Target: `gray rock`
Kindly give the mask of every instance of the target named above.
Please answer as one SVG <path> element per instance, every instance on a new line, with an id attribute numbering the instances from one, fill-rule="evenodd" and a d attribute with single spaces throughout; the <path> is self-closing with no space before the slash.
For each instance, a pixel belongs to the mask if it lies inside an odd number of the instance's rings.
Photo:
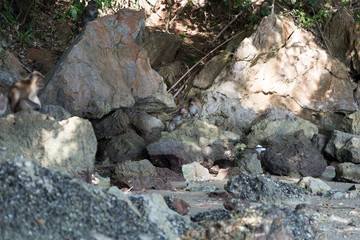
<path id="1" fill-rule="evenodd" d="M 317 193 L 323 193 L 331 190 L 331 187 L 321 180 L 316 178 L 308 177 L 304 177 L 299 180 L 298 185 L 306 189 L 312 193 L 316 194 Z"/>
<path id="2" fill-rule="evenodd" d="M 279 205 L 286 204 L 296 204 L 305 201 L 307 191 L 304 189 L 295 185 L 291 184 L 284 183 L 270 178 L 259 175 L 247 174 L 240 174 L 237 176 L 235 176 L 230 179 L 225 186 L 225 190 L 237 198 L 239 198 L 249 202 L 253 202 L 271 204 Z"/>
<path id="3" fill-rule="evenodd" d="M 216 160 L 232 160 L 234 155 L 233 150 L 234 146 L 230 143 L 223 131 L 215 126 L 200 120 L 195 119 L 186 121 L 178 126 L 175 131 L 169 132 L 163 132 L 162 137 L 156 142 L 151 144 L 146 147 L 151 160 L 155 166 L 168 167 L 180 173 L 182 165 L 194 162 L 198 162 L 206 167 L 211 167 Z"/>
<path id="4" fill-rule="evenodd" d="M 314 134 L 318 133 L 318 128 L 312 123 L 306 120 L 298 118 L 295 119 L 285 119 L 277 120 L 265 119 L 256 124 L 251 127 L 251 131 L 247 138 L 248 142 L 248 146 L 253 147 L 268 139 L 269 137 L 274 136 L 280 137 L 285 136 L 289 136 L 303 129 L 304 134 L 307 139 L 311 139 Z"/>
<path id="5" fill-rule="evenodd" d="M 164 131 L 165 126 L 164 125 L 160 120 L 144 112 L 140 112 L 126 111 L 127 114 L 129 119 L 130 123 L 137 133 L 140 136 L 145 140 L 146 144 L 149 144 L 158 140 L 161 136 L 161 132 Z"/>
<path id="6" fill-rule="evenodd" d="M 127 115 L 123 110 L 119 109 L 114 112 L 108 116 L 101 119 L 102 120 L 94 121 L 92 122 L 94 129 L 96 135 L 98 139 L 106 138 L 110 139 L 114 136 L 122 134 L 124 134 L 129 128 L 130 121 Z"/>
<path id="7" fill-rule="evenodd" d="M 144 36 L 142 45 L 146 50 L 149 57 L 151 66 L 156 67 L 163 63 L 168 63 L 173 62 L 178 49 L 181 45 L 182 40 L 175 35 L 172 35 L 168 33 L 159 31 L 149 31 L 146 29 Z"/>
<path id="8" fill-rule="evenodd" d="M 152 165 L 150 161 L 146 159 L 138 161 L 126 161 L 120 164 L 117 164 L 115 171 L 116 175 L 117 178 L 128 177 L 134 177 L 151 176 L 155 176 L 157 175 L 156 168 Z"/>
<path id="9" fill-rule="evenodd" d="M 228 235 L 233 239 L 266 239 L 287 240 L 294 239 L 311 240 L 316 239 L 313 227 L 310 223 L 310 218 L 306 214 L 291 210 L 292 209 L 270 205 L 262 204 L 257 206 L 239 208 L 236 212 L 236 214 L 222 209 L 218 209 L 197 214 L 191 218 L 193 221 L 206 223 L 205 228 L 199 233 L 201 237 L 196 239 L 209 239 L 209 232 L 211 232 L 211 239 L 228 239 Z M 256 219 L 256 221 L 249 221 L 249 219 Z M 240 227 L 231 227 L 229 226 L 242 226 Z"/>
<path id="10" fill-rule="evenodd" d="M 240 167 L 238 168 L 248 173 L 254 174 L 258 174 L 263 173 L 263 172 L 260 159 L 258 159 L 258 154 L 255 152 L 250 152 L 246 151 L 244 152 L 239 154 L 239 157 L 234 159 L 233 166 L 236 167 Z"/>
<path id="11" fill-rule="evenodd" d="M 149 225 L 158 228 L 158 236 L 156 237 L 161 237 L 165 239 L 175 239 L 184 234 L 190 229 L 199 229 L 197 224 L 191 222 L 185 217 L 180 215 L 173 211 L 169 209 L 163 197 L 159 194 L 151 194 L 147 195 L 143 195 L 131 196 L 129 197 L 131 201 L 138 209 L 142 216 L 142 218 L 147 219 Z"/>
<path id="12" fill-rule="evenodd" d="M 360 183 L 360 165 L 348 162 L 344 163 L 341 163 L 336 166 L 336 179 L 342 181 L 349 182 Z"/>
<path id="13" fill-rule="evenodd" d="M 234 52 L 232 61 L 219 72 L 216 77 L 212 76 L 210 80 L 214 79 L 212 86 L 205 91 L 202 97 L 204 103 L 202 115 L 204 119 L 217 126 L 240 134 L 245 129 L 249 129 L 252 121 L 268 109 L 273 108 L 287 109 L 307 120 L 313 120 L 313 113 L 318 116 L 322 126 L 333 128 L 339 125 L 333 118 L 329 123 L 321 121 L 326 112 L 337 113 L 352 112 L 358 109 L 357 103 L 353 92 L 356 88 L 356 84 L 349 79 L 346 65 L 341 62 L 335 57 L 329 56 L 327 52 L 318 47 L 309 33 L 296 28 L 292 18 L 274 15 L 263 18 L 258 28 L 249 38 L 245 38 Z M 209 85 L 206 81 L 204 86 Z M 355 62 L 354 66 L 359 65 Z"/>
<path id="14" fill-rule="evenodd" d="M 111 187 L 110 181 L 110 177 L 104 177 L 100 176 L 96 171 L 94 174 L 94 177 L 98 180 L 98 184 L 95 185 L 105 188 L 107 188 Z"/>
<path id="15" fill-rule="evenodd" d="M 357 135 L 350 134 L 338 131 L 335 130 L 325 149 L 325 152 L 329 154 L 331 156 L 335 158 L 340 162 L 345 162 L 360 163 L 360 137 Z"/>
<path id="16" fill-rule="evenodd" d="M 250 128 L 252 122 L 258 115 L 258 113 L 251 109 L 243 107 L 240 103 L 241 103 L 243 96 L 237 91 L 238 87 L 235 83 L 229 81 L 225 81 L 208 89 L 205 94 L 202 98 L 203 104 L 201 116 L 202 116 L 202 119 L 222 129 L 234 132 L 240 135 L 244 135 L 242 133 Z"/>
<path id="17" fill-rule="evenodd" d="M 181 77 L 181 70 L 184 64 L 183 63 L 183 62 L 178 61 L 174 61 L 176 62 L 166 63 L 162 65 L 157 68 L 157 72 L 163 77 L 164 81 L 168 87 L 168 90 L 177 80 L 177 79 Z"/>
<path id="18" fill-rule="evenodd" d="M 92 171 L 95 158 L 97 143 L 93 129 L 89 121 L 76 117 L 70 118 L 59 123 L 52 119 L 50 119 L 45 115 L 35 111 L 21 111 L 17 113 L 8 115 L 6 118 L 0 118 L 0 146 L 6 149 L 6 152 L 24 156 L 24 157 L 36 159 L 41 166 L 52 169 L 63 171 L 73 176 L 83 172 Z"/>
<path id="19" fill-rule="evenodd" d="M 346 132 L 356 135 L 360 135 L 360 110 L 358 110 L 351 114 L 350 114 L 344 118 L 344 123 Z"/>
<path id="20" fill-rule="evenodd" d="M 334 166 L 327 166 L 324 172 L 322 173 L 321 178 L 328 180 L 332 180 L 336 175 L 335 168 Z"/>
<path id="21" fill-rule="evenodd" d="M 0 74 L 0 85 L 6 92 L 10 89 L 12 85 L 19 81 L 23 80 L 27 75 L 28 73 L 25 69 L 22 64 L 17 57 L 7 50 L 0 52 L 1 63 Z"/>
<path id="22" fill-rule="evenodd" d="M 138 111 L 155 112 L 171 110 L 176 107 L 172 97 L 166 90 L 163 80 L 151 67 L 145 50 L 137 44 L 141 42 L 144 29 L 144 12 L 122 9 L 115 14 L 96 19 L 88 23 L 85 29 L 74 43 L 63 55 L 61 59 L 47 76 L 47 85 L 41 96 L 42 101 L 48 104 L 61 105 L 73 115 L 99 119 L 111 111 L 121 107 L 135 107 Z"/>
<path id="23" fill-rule="evenodd" d="M 120 188 L 130 188 L 135 191 L 142 191 L 145 189 L 149 189 L 168 190 L 172 191 L 173 188 L 170 182 L 172 181 L 181 182 L 186 181 L 183 177 L 176 173 L 166 168 L 156 168 L 152 165 L 150 165 L 148 160 L 143 161 L 133 162 L 126 162 L 125 166 L 121 165 L 117 165 L 122 169 L 116 170 L 117 174 L 113 176 L 112 184 Z M 128 168 L 130 172 L 125 172 Z"/>
<path id="24" fill-rule="evenodd" d="M 194 192 L 215 192 L 216 190 L 216 186 L 214 185 L 203 185 L 199 183 L 191 182 L 187 184 L 186 188 L 184 188 L 185 191 Z"/>
<path id="25" fill-rule="evenodd" d="M 146 150 L 146 145 L 144 139 L 139 136 L 134 130 L 129 130 L 123 134 L 113 136 L 111 140 L 107 144 L 104 150 L 104 159 L 109 158 L 111 162 L 119 163 L 123 162 L 127 160 L 134 160 L 132 161 L 141 160 L 145 156 Z"/>
<path id="26" fill-rule="evenodd" d="M 2 159 L 0 165 L 0 201 L 7 208 L 2 208 L 2 212 L 0 234 L 3 239 L 37 239 L 41 240 L 50 239 L 94 239 L 95 235 L 99 234 L 103 237 L 117 239 L 121 236 L 121 239 L 177 239 L 187 231 L 199 228 L 195 223 L 169 209 L 160 195 L 138 196 L 132 197 L 131 202 L 123 200 L 129 198 L 123 194 L 116 196 L 102 190 L 101 188 L 84 183 L 64 175 L 59 172 L 55 173 L 49 170 L 40 167 L 30 160 L 18 158 L 6 160 L 0 155 Z"/>
<path id="27" fill-rule="evenodd" d="M 55 118 L 57 121 L 61 121 L 69 118 L 72 117 L 70 113 L 67 110 L 60 106 L 50 105 L 44 105 L 43 104 L 42 109 L 45 113 L 50 115 L 50 116 Z"/>
<path id="28" fill-rule="evenodd" d="M 319 177 L 325 170 L 327 163 L 321 154 L 313 145 L 309 139 L 302 140 L 307 136 L 297 136 L 296 132 L 294 136 L 290 136 L 281 138 L 275 138 L 275 141 L 270 142 L 265 152 L 263 153 L 261 162 L 264 169 L 273 174 L 279 175 L 296 176 L 308 176 Z"/>
<path id="29" fill-rule="evenodd" d="M 198 182 L 209 181 L 211 178 L 211 176 L 207 168 L 203 167 L 200 163 L 196 162 L 194 162 L 190 164 L 186 164 L 182 165 L 182 172 L 184 177 L 187 182 Z"/>
<path id="30" fill-rule="evenodd" d="M 318 151 L 323 152 L 329 139 L 326 135 L 321 134 L 317 133 L 318 134 L 314 134 L 313 138 L 311 140 L 314 146 Z"/>

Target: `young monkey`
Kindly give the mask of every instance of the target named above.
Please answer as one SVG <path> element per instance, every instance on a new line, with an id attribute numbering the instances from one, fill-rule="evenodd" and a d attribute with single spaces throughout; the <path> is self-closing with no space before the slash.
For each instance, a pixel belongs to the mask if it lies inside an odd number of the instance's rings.
<path id="1" fill-rule="evenodd" d="M 82 17 L 82 21 L 84 25 L 88 22 L 94 20 L 98 15 L 99 14 L 98 9 L 97 2 L 93 0 L 91 0 L 86 7 L 84 12 L 83 13 Z"/>
<path id="2" fill-rule="evenodd" d="M 191 97 L 193 98 L 190 98 L 188 103 L 189 105 L 189 117 L 192 118 L 200 119 L 200 115 L 202 106 L 199 99 L 195 97 Z"/>
<path id="3" fill-rule="evenodd" d="M 170 121 L 168 125 L 168 131 L 170 132 L 174 130 L 180 123 L 187 119 L 188 113 L 186 109 L 185 108 L 181 108 L 178 112 Z"/>
<path id="4" fill-rule="evenodd" d="M 44 87 L 44 77 L 41 73 L 37 71 L 33 71 L 28 77 L 21 81 L 16 83 L 10 90 L 9 95 L 9 102 L 10 110 L 15 113 L 21 110 L 26 110 L 24 109 L 33 110 L 41 110 L 41 104 L 38 95 L 39 90 Z"/>
<path id="5" fill-rule="evenodd" d="M 5 112 L 7 107 L 8 101 L 8 97 L 4 94 L 1 92 L 0 93 L 0 116 L 2 116 Z"/>

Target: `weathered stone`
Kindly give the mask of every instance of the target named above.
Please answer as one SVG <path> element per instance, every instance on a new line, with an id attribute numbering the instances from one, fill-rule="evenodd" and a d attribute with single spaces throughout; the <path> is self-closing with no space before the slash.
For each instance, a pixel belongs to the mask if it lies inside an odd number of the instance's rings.
<path id="1" fill-rule="evenodd" d="M 358 110 L 353 113 L 348 115 L 344 120 L 345 128 L 346 132 L 356 135 L 360 135 L 360 110 Z"/>
<path id="2" fill-rule="evenodd" d="M 99 187 L 90 185 L 72 178 L 59 172 L 54 172 L 40 167 L 33 161 L 19 157 L 4 159 L 0 151 L 0 201 L 6 207 L 1 210 L 4 217 L 0 218 L 1 227 L 1 238 L 6 239 L 101 239 L 128 239 L 177 239 L 188 231 L 193 230 L 199 230 L 199 226 L 186 218 L 169 209 L 160 195 L 139 196 L 133 197 L 129 202 L 129 197 L 114 187 L 106 191 Z M 101 233 L 104 237 L 98 238 L 96 233 Z M 33 231 L 38 227 L 43 230 Z M 34 229 L 34 223 L 38 224 Z M 66 215 L 66 221 L 63 220 Z"/>
<path id="3" fill-rule="evenodd" d="M 180 215 L 173 211 L 169 209 L 165 201 L 161 195 L 157 194 L 150 194 L 148 195 L 143 195 L 131 196 L 129 197 L 132 203 L 137 207 L 143 218 L 148 219 L 149 223 L 158 227 L 162 232 L 159 231 L 159 236 L 169 239 L 175 239 L 179 236 L 185 234 L 186 231 L 190 229 L 199 229 L 195 223 L 191 223 L 186 217 Z"/>
<path id="4" fill-rule="evenodd" d="M 129 130 L 123 134 L 113 136 L 111 140 L 107 144 L 104 150 L 104 159 L 109 158 L 111 162 L 121 163 L 127 160 L 132 160 L 134 161 L 143 159 L 146 149 L 146 145 L 144 139 L 139 136 L 134 130 Z"/>
<path id="5" fill-rule="evenodd" d="M 131 125 L 135 130 L 139 136 L 140 136 L 145 140 L 146 144 L 149 144 L 156 141 L 161 137 L 161 133 L 164 129 L 165 127 L 163 123 L 158 119 L 144 112 L 137 112 L 127 111 L 128 118 Z"/>
<path id="6" fill-rule="evenodd" d="M 247 201 L 237 198 L 233 198 L 226 200 L 223 205 L 226 210 L 232 211 L 238 209 L 242 209 L 251 207 L 250 206 L 250 205 Z"/>
<path id="7" fill-rule="evenodd" d="M 94 176 L 98 181 L 97 185 L 96 183 L 95 185 L 105 188 L 110 188 L 111 186 L 110 182 L 110 178 L 108 177 L 105 178 L 101 176 L 96 172 L 95 171 Z"/>
<path id="8" fill-rule="evenodd" d="M 298 202 L 304 202 L 307 191 L 302 188 L 295 185 L 291 184 L 284 183 L 270 178 L 259 175 L 247 174 L 240 174 L 240 175 L 233 177 L 229 180 L 225 186 L 225 190 L 237 198 L 239 198 L 249 202 L 255 202 L 262 203 L 273 204 L 277 205 L 286 203 L 286 204 Z"/>
<path id="9" fill-rule="evenodd" d="M 116 172 L 116 178 L 129 177 L 153 176 L 157 176 L 156 168 L 152 165 L 150 161 L 146 159 L 138 161 L 126 161 L 122 163 L 118 164 L 117 164 L 115 172 Z"/>
<path id="10" fill-rule="evenodd" d="M 142 45 L 147 52 L 149 57 L 151 66 L 155 68 L 156 67 L 163 63 L 168 63 L 173 62 L 178 49 L 181 45 L 181 39 L 174 35 L 168 33 L 157 31 L 150 31 L 146 30 L 144 36 Z"/>
<path id="11" fill-rule="evenodd" d="M 304 177 L 299 180 L 298 185 L 306 189 L 312 193 L 316 194 L 317 193 L 323 193 L 331 190 L 331 187 L 321 180 L 316 178 L 308 177 Z"/>
<path id="12" fill-rule="evenodd" d="M 211 232 L 211 239 L 228 239 L 228 235 L 233 239 L 252 239 L 283 240 L 296 239 L 311 240 L 316 238 L 313 227 L 309 222 L 309 217 L 304 214 L 285 207 L 280 207 L 272 205 L 260 204 L 256 206 L 239 208 L 236 214 L 231 214 L 231 212 L 220 209 L 200 213 L 191 218 L 194 221 L 198 222 L 203 221 L 212 223 L 206 225 L 202 232 L 201 237 L 194 239 L 209 239 L 209 232 Z M 238 227 L 228 227 L 230 226 L 240 226 Z"/>
<path id="13" fill-rule="evenodd" d="M 120 109 L 118 109 L 110 115 L 101 119 L 102 120 L 94 121 L 92 122 L 94 127 L 95 134 L 98 139 L 107 138 L 111 139 L 114 136 L 118 135 L 123 134 L 128 130 L 130 122 L 128 117 L 126 113 L 122 112 L 124 111 Z"/>
<path id="14" fill-rule="evenodd" d="M 227 44 L 226 49 L 206 63 L 202 70 L 200 72 L 195 78 L 193 82 L 193 86 L 201 89 L 205 89 L 209 88 L 218 76 L 231 61 L 231 57 L 234 51 L 245 37 L 249 37 L 253 32 L 252 30 L 248 31 L 242 31 L 236 36 Z"/>
<path id="15" fill-rule="evenodd" d="M 300 130 L 304 130 L 304 134 L 307 139 L 311 139 L 314 134 L 318 133 L 318 129 L 315 125 L 308 121 L 298 118 L 294 119 L 271 120 L 265 119 L 256 124 L 251 127 L 251 133 L 247 137 L 248 142 L 248 146 L 254 147 L 264 141 L 271 136 L 289 136 Z"/>
<path id="16" fill-rule="evenodd" d="M 357 71 L 360 71 L 355 60 L 360 60 L 355 56 L 350 56 L 351 52 L 353 51 L 357 52 L 356 45 L 357 39 L 360 35 L 359 30 L 357 30 L 354 18 L 351 15 L 346 8 L 341 7 L 336 9 L 335 13 L 331 15 L 332 16 L 326 19 L 324 26 L 324 30 L 323 35 L 327 40 L 327 46 L 332 55 L 349 65 L 351 57 L 354 63 L 354 67 L 357 67 Z"/>
<path id="17" fill-rule="evenodd" d="M 325 135 L 317 133 L 318 134 L 314 134 L 312 139 L 311 140 L 311 141 L 315 148 L 321 152 L 323 152 L 329 139 L 329 137 Z"/>
<path id="18" fill-rule="evenodd" d="M 229 141 L 223 131 L 216 127 L 203 121 L 194 119 L 186 121 L 178 126 L 173 132 L 163 132 L 161 138 L 156 142 L 151 144 L 146 147 L 151 160 L 155 166 L 168 167 L 180 173 L 182 165 L 194 162 L 198 162 L 206 167 L 211 167 L 216 160 L 232 160 L 234 155 L 233 150 L 233 145 L 229 143 Z"/>
<path id="19" fill-rule="evenodd" d="M 184 181 L 184 178 L 173 172 L 168 169 L 162 168 L 156 168 L 147 160 L 146 159 L 139 161 L 127 161 L 123 163 L 117 165 L 114 178 L 113 184 L 121 188 L 125 187 L 130 188 L 136 191 L 146 189 L 170 190 L 174 190 L 173 189 L 169 181 Z"/>
<path id="20" fill-rule="evenodd" d="M 211 178 L 211 176 L 207 168 L 203 167 L 200 163 L 196 162 L 194 162 L 190 164 L 186 164 L 182 165 L 182 172 L 184 177 L 187 182 L 198 182 L 209 181 Z"/>
<path id="21" fill-rule="evenodd" d="M 331 179 L 335 178 L 336 175 L 335 168 L 334 166 L 327 166 L 325 170 L 322 174 L 320 178 L 328 180 L 333 180 Z"/>
<path id="22" fill-rule="evenodd" d="M 181 70 L 183 63 L 179 61 L 177 61 L 170 63 L 166 63 L 162 65 L 157 68 L 157 72 L 163 77 L 164 81 L 168 87 L 169 88 L 175 83 L 178 78 L 180 78 Z"/>
<path id="23" fill-rule="evenodd" d="M 240 153 L 238 158 L 235 158 L 234 161 L 233 166 L 238 168 L 243 171 L 252 174 L 256 174 L 263 173 L 263 172 L 260 159 L 258 159 L 258 154 L 255 152 L 243 152 L 245 153 Z"/>
<path id="24" fill-rule="evenodd" d="M 35 111 L 21 111 L 17 113 L 8 115 L 6 118 L 0 118 L 0 146 L 6 150 L 6 152 L 34 159 L 42 166 L 46 168 L 58 170 L 66 172 L 74 177 L 79 173 L 91 171 L 94 163 L 97 144 L 93 129 L 89 121 L 77 117 L 73 117 L 61 122 L 61 126 L 57 121 L 50 119 L 45 115 Z"/>
<path id="25" fill-rule="evenodd" d="M 329 154 L 340 162 L 345 162 L 360 163 L 360 138 L 358 135 L 354 135 L 338 131 L 334 131 L 332 136 L 327 145 L 325 149 L 325 152 Z"/>
<path id="26" fill-rule="evenodd" d="M 360 165 L 348 162 L 344 163 L 341 163 L 336 166 L 336 179 L 342 181 L 358 183 L 360 183 Z"/>
<path id="27" fill-rule="evenodd" d="M 185 191 L 194 192 L 212 192 L 216 191 L 216 186 L 214 185 L 203 185 L 200 183 L 191 182 L 187 184 L 186 188 L 184 188 Z"/>
<path id="28" fill-rule="evenodd" d="M 175 198 L 174 196 L 165 196 L 164 199 L 170 209 L 177 212 L 178 213 L 182 215 L 186 215 L 189 211 L 190 209 L 190 205 L 183 200 L 179 198 Z"/>
<path id="29" fill-rule="evenodd" d="M 112 110 L 122 107 L 135 107 L 138 111 L 153 112 L 175 109 L 175 104 L 171 95 L 166 92 L 166 87 L 162 79 L 151 67 L 145 50 L 138 45 L 141 40 L 144 27 L 144 12 L 122 9 L 115 14 L 102 17 L 88 23 L 85 29 L 71 47 L 66 51 L 57 65 L 47 76 L 49 82 L 41 97 L 44 103 L 49 104 L 61 105 L 71 113 L 78 116 L 86 116 L 90 118 L 100 118 Z"/>
<path id="30" fill-rule="evenodd" d="M 213 85 L 201 96 L 204 101 L 202 115 L 205 120 L 211 119 L 213 124 L 232 131 L 238 133 L 243 129 L 248 129 L 251 125 L 252 120 L 256 119 L 265 110 L 271 108 L 281 108 L 286 109 L 308 120 L 312 120 L 311 111 L 320 115 L 327 112 L 337 112 L 341 113 L 352 112 L 358 109 L 353 92 L 356 86 L 348 77 L 347 67 L 337 59 L 330 56 L 316 45 L 311 34 L 296 28 L 292 19 L 283 16 L 271 15 L 263 19 L 256 31 L 252 36 L 243 40 L 235 52 L 233 60 L 216 78 Z"/>
<path id="31" fill-rule="evenodd" d="M 52 117 L 54 117 L 57 121 L 61 121 L 67 119 L 71 117 L 71 115 L 67 110 L 60 106 L 52 105 L 43 105 L 41 110 L 47 114 L 48 114 Z"/>
<path id="32" fill-rule="evenodd" d="M 243 97 L 239 92 L 239 86 L 233 82 L 229 81 L 225 81 L 227 82 L 222 82 L 206 91 L 206 95 L 202 97 L 203 106 L 202 111 L 202 119 L 222 129 L 231 131 L 241 135 L 243 131 L 248 130 L 250 127 L 253 120 L 258 116 L 256 112 L 249 108 L 242 107 L 240 103 Z"/>
<path id="33" fill-rule="evenodd" d="M 12 85 L 19 81 L 23 80 L 26 76 L 28 74 L 26 70 L 24 69 L 23 65 L 12 53 L 7 50 L 0 52 L 0 88 L 1 90 L 1 86 L 5 92 L 8 92 Z"/>
<path id="34" fill-rule="evenodd" d="M 266 150 L 263 154 L 261 163 L 264 168 L 268 171 L 273 174 L 279 175 L 298 176 L 310 176 L 319 177 L 324 172 L 327 165 L 326 162 L 321 154 L 313 145 L 310 140 L 296 139 L 292 137 L 287 137 L 289 138 L 279 139 L 270 143 Z"/>

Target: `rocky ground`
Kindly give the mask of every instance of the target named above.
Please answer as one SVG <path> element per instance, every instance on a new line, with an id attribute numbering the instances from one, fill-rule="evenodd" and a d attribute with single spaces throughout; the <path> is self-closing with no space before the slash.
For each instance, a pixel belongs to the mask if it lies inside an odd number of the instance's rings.
<path id="1" fill-rule="evenodd" d="M 304 202 L 306 205 L 307 211 L 314 211 L 311 213 L 314 217 L 310 223 L 319 230 L 318 239 L 334 240 L 347 239 L 360 239 L 360 205 L 359 196 L 355 197 L 346 190 L 355 185 L 359 188 L 360 184 L 358 184 L 339 182 L 323 179 L 331 188 L 335 192 L 342 192 L 337 196 L 311 196 Z M 227 197 L 212 197 L 206 192 L 193 192 L 185 191 L 184 189 L 188 185 L 184 182 L 172 182 L 172 185 L 175 191 L 152 190 L 148 192 L 154 193 L 158 193 L 164 196 L 172 196 L 180 198 L 189 203 L 191 207 L 188 216 L 195 216 L 196 214 L 217 209 L 224 209 L 223 204 Z M 224 187 L 228 180 L 225 179 L 220 181 L 212 181 L 199 184 L 202 186 L 216 186 L 216 192 L 225 192 Z M 300 179 L 287 177 L 280 177 L 272 176 L 272 178 L 288 183 L 295 183 Z M 293 210 L 299 203 L 290 201 L 287 206 Z"/>

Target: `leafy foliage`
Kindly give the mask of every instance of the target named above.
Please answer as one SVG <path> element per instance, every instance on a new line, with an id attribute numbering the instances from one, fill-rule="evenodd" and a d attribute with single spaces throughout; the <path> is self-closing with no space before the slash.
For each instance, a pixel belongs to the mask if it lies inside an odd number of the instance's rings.
<path id="1" fill-rule="evenodd" d="M 85 9 L 85 4 L 81 2 L 79 1 L 81 0 L 73 0 L 73 7 L 70 8 L 66 11 L 66 15 L 70 17 L 75 21 L 78 21 L 80 17 Z"/>

